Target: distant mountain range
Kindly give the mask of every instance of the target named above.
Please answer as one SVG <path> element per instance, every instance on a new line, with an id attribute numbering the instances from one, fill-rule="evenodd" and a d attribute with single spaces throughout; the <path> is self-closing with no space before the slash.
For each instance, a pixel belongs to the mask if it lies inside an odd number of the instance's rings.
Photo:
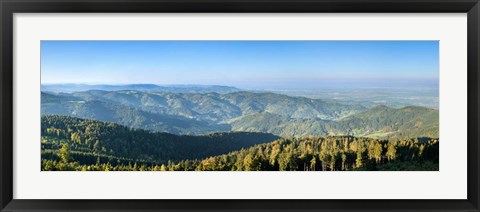
<path id="1" fill-rule="evenodd" d="M 398 109 L 381 106 L 369 108 L 356 104 L 343 104 L 333 101 L 326 101 L 301 97 L 295 97 L 273 93 L 238 91 L 231 87 L 221 86 L 207 86 L 202 89 L 188 86 L 180 87 L 174 91 L 154 91 L 163 87 L 153 85 L 136 85 L 135 91 L 118 87 L 102 90 L 90 90 L 65 93 L 42 87 L 42 115 L 58 114 L 98 120 L 112 122 L 135 128 L 178 134 L 204 134 L 216 132 L 235 131 L 261 132 L 270 133 L 284 137 L 300 137 L 310 135 L 347 135 L 377 137 L 438 137 L 438 110 L 411 106 Z"/>
<path id="2" fill-rule="evenodd" d="M 56 92 L 67 92 L 67 93 L 80 91 L 97 90 L 112 91 L 129 90 L 133 90 L 151 92 L 162 92 L 185 93 L 207 93 L 211 92 L 222 93 L 226 93 L 240 91 L 240 89 L 233 87 L 229 86 L 213 85 L 173 85 L 163 86 L 152 84 L 131 84 L 119 85 L 97 84 L 80 84 L 67 83 L 63 84 L 41 84 L 41 91 Z"/>

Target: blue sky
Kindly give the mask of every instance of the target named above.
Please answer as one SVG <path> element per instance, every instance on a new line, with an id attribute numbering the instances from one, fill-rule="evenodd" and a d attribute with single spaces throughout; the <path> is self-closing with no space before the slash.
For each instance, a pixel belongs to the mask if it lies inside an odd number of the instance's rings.
<path id="1" fill-rule="evenodd" d="M 279 87 L 309 87 L 324 83 L 339 82 L 362 82 L 383 83 L 391 81 L 412 83 L 438 82 L 439 72 L 439 46 L 437 41 L 41 41 L 41 69 L 42 83 L 75 83 L 108 84 L 148 83 L 159 84 L 208 84 L 236 86 L 242 88 Z"/>

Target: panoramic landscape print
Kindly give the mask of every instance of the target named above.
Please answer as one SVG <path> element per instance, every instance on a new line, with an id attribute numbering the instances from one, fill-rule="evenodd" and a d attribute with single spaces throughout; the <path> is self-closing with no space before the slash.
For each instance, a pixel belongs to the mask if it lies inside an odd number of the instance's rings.
<path id="1" fill-rule="evenodd" d="M 41 41 L 41 171 L 439 171 L 439 46 L 437 41 Z"/>

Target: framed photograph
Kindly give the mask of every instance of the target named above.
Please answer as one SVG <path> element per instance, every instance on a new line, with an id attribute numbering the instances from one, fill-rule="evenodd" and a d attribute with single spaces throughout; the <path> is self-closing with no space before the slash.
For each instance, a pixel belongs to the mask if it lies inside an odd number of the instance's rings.
<path id="1" fill-rule="evenodd" d="M 478 117 L 479 65 L 479 5 L 477 0 L 379 1 L 364 0 L 326 1 L 240 0 L 226 1 L 110 0 L 70 1 L 58 0 L 18 1 L 2 0 L 1 5 L 1 72 L 0 211 L 262 211 L 358 211 L 381 210 L 422 211 L 479 211 Z"/>

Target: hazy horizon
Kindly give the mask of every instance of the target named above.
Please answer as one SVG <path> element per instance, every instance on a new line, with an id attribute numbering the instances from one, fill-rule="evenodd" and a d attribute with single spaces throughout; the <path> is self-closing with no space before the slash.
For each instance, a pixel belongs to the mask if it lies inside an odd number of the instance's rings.
<path id="1" fill-rule="evenodd" d="M 161 83 L 163 84 L 146 82 L 122 83 L 106 83 L 84 82 L 56 82 L 40 83 L 43 85 L 89 85 L 87 86 L 104 85 L 118 86 L 127 85 L 141 85 L 172 86 L 224 86 L 233 87 L 246 90 L 267 90 L 271 89 L 278 90 L 299 90 L 306 89 L 308 90 L 315 89 L 373 89 L 377 88 L 380 89 L 384 88 L 393 89 L 439 89 L 439 84 L 438 80 L 432 79 L 401 80 L 395 79 L 357 80 L 328 80 L 318 80 L 311 83 L 303 83 L 300 87 L 298 84 L 285 82 L 273 83 L 266 85 L 255 85 L 221 84 L 201 84 L 197 83 L 175 84 Z"/>
<path id="2" fill-rule="evenodd" d="M 427 81 L 439 81 L 438 41 L 41 41 L 41 83 L 134 84 L 187 84 L 224 85 L 242 88 L 275 88 L 288 87 L 292 88 L 315 87 L 319 84 L 340 81 L 371 83 L 371 87 L 388 86 L 392 83 L 400 86 L 421 84 Z"/>

